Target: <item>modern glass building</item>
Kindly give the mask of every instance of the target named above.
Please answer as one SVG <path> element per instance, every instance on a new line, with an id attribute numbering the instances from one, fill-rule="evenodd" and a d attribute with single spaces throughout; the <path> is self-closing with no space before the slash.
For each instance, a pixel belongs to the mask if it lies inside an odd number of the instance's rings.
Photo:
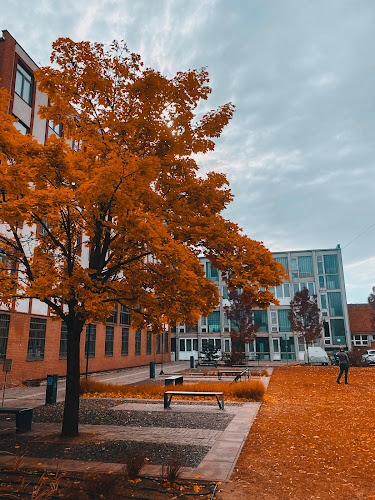
<path id="1" fill-rule="evenodd" d="M 276 361 L 289 359 L 302 362 L 305 357 L 305 345 L 296 332 L 292 332 L 288 316 L 290 302 L 296 292 L 307 288 L 311 296 L 316 293 L 323 323 L 322 333 L 316 344 L 328 351 L 338 350 L 340 343 L 351 347 L 350 330 L 341 252 L 339 244 L 336 249 L 325 249 L 281 252 L 273 253 L 274 258 L 283 265 L 290 278 L 272 291 L 279 302 L 278 306 L 272 305 L 266 310 L 254 310 L 254 322 L 259 326 L 255 341 L 245 346 L 245 354 L 250 358 Z M 229 305 L 226 283 L 226 276 L 211 266 L 207 259 L 202 258 L 201 263 L 208 278 L 217 284 L 220 295 L 220 305 L 207 317 L 201 317 L 197 324 L 192 326 L 179 324 L 172 328 L 172 356 L 177 360 L 189 359 L 191 355 L 198 360 L 202 349 L 208 345 L 215 346 L 219 351 L 219 355 L 231 351 L 230 330 L 231 326 L 225 312 L 225 306 Z"/>

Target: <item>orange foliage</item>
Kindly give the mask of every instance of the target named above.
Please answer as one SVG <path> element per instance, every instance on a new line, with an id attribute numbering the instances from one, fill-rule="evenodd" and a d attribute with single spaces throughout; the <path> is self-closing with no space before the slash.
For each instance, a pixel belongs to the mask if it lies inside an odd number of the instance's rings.
<path id="1" fill-rule="evenodd" d="M 244 296 L 254 306 L 266 307 L 274 298 L 269 288 L 280 284 L 285 275 L 282 267 L 262 244 L 243 235 L 237 225 L 225 219 L 221 213 L 233 199 L 225 175 L 210 171 L 204 178 L 197 174 L 198 166 L 192 155 L 213 150 L 217 138 L 232 117 L 234 105 L 227 103 L 197 119 L 197 105 L 211 93 L 206 70 L 193 70 L 168 78 L 149 68 L 143 68 L 140 57 L 116 42 L 106 49 L 101 43 L 77 42 L 63 37 L 53 44 L 52 67 L 41 68 L 36 74 L 39 89 L 48 94 L 51 105 L 40 109 L 41 116 L 63 126 L 64 138 L 51 137 L 43 146 L 16 131 L 7 112 L 7 95 L 0 90 L 0 221 L 5 229 L 0 232 L 0 244 L 8 259 L 17 266 L 18 274 L 10 272 L 8 265 L 0 265 L 0 301 L 11 306 L 14 299 L 28 297 L 41 299 L 66 323 L 68 332 L 68 383 L 67 398 L 74 394 L 68 415 L 74 415 L 78 431 L 79 341 L 84 324 L 90 321 L 105 322 L 115 303 L 120 302 L 132 311 L 131 320 L 134 328 L 147 327 L 158 333 L 164 323 L 196 323 L 200 315 L 208 316 L 218 302 L 217 286 L 205 277 L 197 256 L 203 253 L 219 270 L 230 271 L 228 288 L 242 288 Z"/>
<path id="2" fill-rule="evenodd" d="M 146 399 L 158 399 L 163 398 L 165 390 L 173 390 L 173 388 L 162 385 L 147 384 L 134 386 L 128 385 L 120 385 L 98 382 L 92 379 L 81 379 L 80 391 L 83 396 L 88 397 L 104 397 L 125 398 L 123 397 Z M 231 384 L 223 382 L 209 382 L 185 383 L 182 385 L 176 386 L 176 390 L 181 389 L 181 390 L 201 392 L 219 391 L 224 393 L 225 398 L 232 400 L 258 401 L 262 400 L 265 390 L 264 385 L 259 381 L 253 381 L 236 382 Z M 182 395 L 180 399 L 185 399 Z M 202 399 L 198 397 L 195 399 Z"/>
<path id="3" fill-rule="evenodd" d="M 339 368 L 334 366 L 322 367 L 286 366 L 275 368 L 260 410 L 253 424 L 236 466 L 231 483 L 221 487 L 222 492 L 217 494 L 218 500 L 233 498 L 244 500 L 251 498 L 267 499 L 346 499 L 371 498 L 375 490 L 373 480 L 373 465 L 375 461 L 375 425 L 373 415 L 373 403 L 375 396 L 372 369 L 351 367 L 349 371 L 349 385 L 336 385 Z M 245 493 L 242 488 L 243 483 L 247 485 Z"/>

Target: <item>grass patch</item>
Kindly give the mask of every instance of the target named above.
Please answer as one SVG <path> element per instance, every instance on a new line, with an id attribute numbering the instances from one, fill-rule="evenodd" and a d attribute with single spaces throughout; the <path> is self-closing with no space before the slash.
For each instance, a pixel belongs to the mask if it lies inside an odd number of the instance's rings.
<path id="1" fill-rule="evenodd" d="M 165 390 L 173 390 L 175 387 L 167 387 L 163 385 L 156 385 L 146 384 L 137 386 L 109 384 L 102 382 L 98 382 L 90 378 L 88 379 L 81 379 L 80 386 L 80 394 L 84 397 L 134 398 L 147 399 L 163 399 Z M 184 384 L 176 387 L 176 390 L 207 392 L 219 391 L 223 392 L 226 399 L 236 401 L 262 401 L 265 391 L 264 385 L 258 380 L 251 380 L 249 381 L 243 381 L 230 384 L 226 382 L 201 382 Z"/>

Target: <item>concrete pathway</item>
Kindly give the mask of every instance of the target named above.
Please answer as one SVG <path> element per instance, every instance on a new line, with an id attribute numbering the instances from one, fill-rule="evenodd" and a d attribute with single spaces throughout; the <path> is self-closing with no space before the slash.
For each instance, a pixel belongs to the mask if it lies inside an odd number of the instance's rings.
<path id="1" fill-rule="evenodd" d="M 102 440 L 107 441 L 123 440 L 205 446 L 210 449 L 197 468 L 184 468 L 181 477 L 188 479 L 200 478 L 213 481 L 224 481 L 230 478 L 253 421 L 260 407 L 260 403 L 226 402 L 224 412 L 234 417 L 224 431 L 202 429 L 118 426 L 96 425 L 80 425 L 80 433 L 86 435 L 86 442 L 92 440 L 98 441 Z M 208 418 L 215 418 L 216 414 L 224 414 L 218 408 L 216 402 L 173 400 L 171 407 L 165 411 L 161 400 L 140 400 L 128 400 L 120 405 L 113 407 L 113 411 L 119 410 L 153 412 L 167 411 L 175 414 L 187 412 L 206 413 Z M 31 406 L 36 407 L 45 403 L 45 385 L 38 388 L 9 388 L 6 393 L 6 406 Z M 141 381 L 149 377 L 149 367 L 141 367 L 123 370 L 90 375 L 97 380 L 115 383 L 125 383 Z M 59 459 L 57 464 L 60 470 L 73 471 L 122 472 L 122 464 L 77 461 Z M 27 436 L 33 435 L 36 440 L 43 441 L 55 439 L 61 428 L 61 424 L 49 423 L 33 423 L 32 431 Z M 49 469 L 56 469 L 57 459 L 46 459 L 23 457 L 21 466 Z M 189 367 L 188 362 L 177 362 L 164 365 L 164 373 L 167 375 Z M 162 466 L 152 465 L 145 465 L 141 474 L 158 476 L 162 474 Z M 0 451 L 0 466 L 13 466 L 15 457 Z M 64 400 L 64 381 L 59 381 L 58 400 Z M 261 377 L 262 381 L 267 388 L 269 377 Z M 79 437 L 71 439 L 71 443 L 79 443 Z M 165 377 L 156 375 L 162 379 Z"/>

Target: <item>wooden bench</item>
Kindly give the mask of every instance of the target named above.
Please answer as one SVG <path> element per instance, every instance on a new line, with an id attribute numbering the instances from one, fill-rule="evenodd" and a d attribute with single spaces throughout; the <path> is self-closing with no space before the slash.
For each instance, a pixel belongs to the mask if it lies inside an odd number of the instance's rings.
<path id="1" fill-rule="evenodd" d="M 247 378 L 249 379 L 251 378 L 250 371 L 250 370 L 246 368 L 247 369 L 239 370 L 234 369 L 230 370 L 231 369 L 225 370 L 218 370 L 218 379 L 220 380 L 223 374 L 224 375 L 231 375 L 237 377 L 241 379 L 242 376 L 246 374 Z"/>
<path id="2" fill-rule="evenodd" d="M 220 409 L 224 411 L 224 397 L 223 392 L 208 392 L 186 391 L 166 391 L 164 394 L 164 409 L 169 408 L 171 403 L 172 398 L 174 395 L 191 396 L 207 397 L 211 397 L 215 396 L 218 403 Z M 221 396 L 221 403 L 220 401 L 218 396 Z"/>
<path id="3" fill-rule="evenodd" d="M 166 378 L 165 379 L 165 385 L 174 385 L 183 384 L 183 376 L 181 375 L 174 375 Z"/>
<path id="4" fill-rule="evenodd" d="M 0 413 L 12 414 L 16 414 L 16 432 L 19 433 L 31 430 L 32 419 L 32 415 L 33 409 L 31 408 L 0 408 Z"/>

